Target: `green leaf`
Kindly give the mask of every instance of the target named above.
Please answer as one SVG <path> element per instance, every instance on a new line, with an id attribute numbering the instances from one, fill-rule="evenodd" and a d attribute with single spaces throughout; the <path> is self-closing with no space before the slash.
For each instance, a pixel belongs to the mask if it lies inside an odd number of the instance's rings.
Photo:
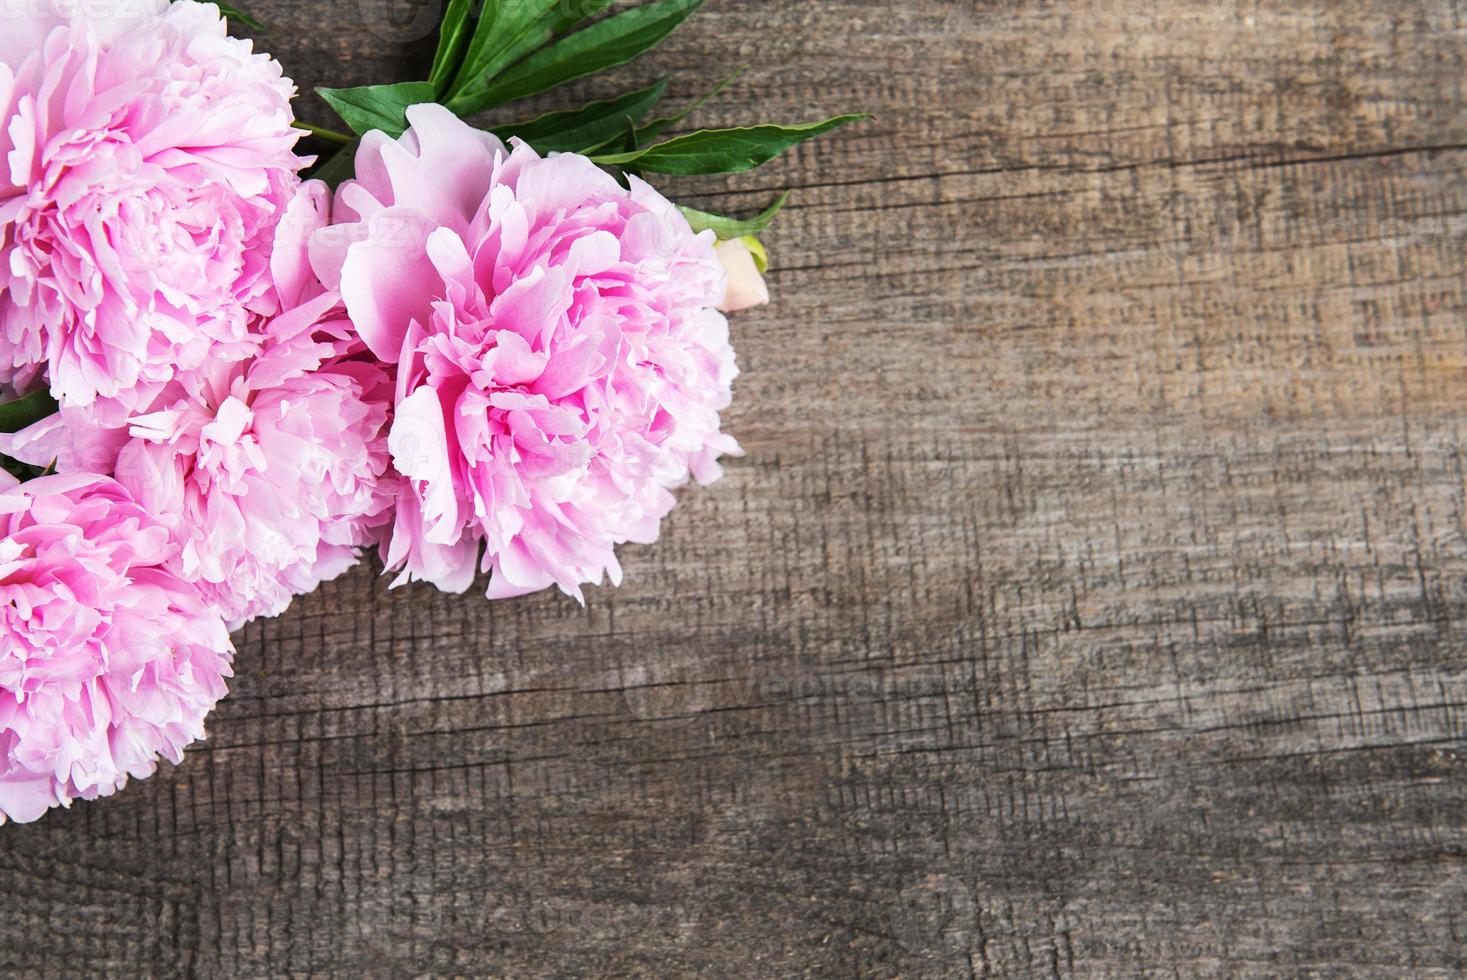
<path id="1" fill-rule="evenodd" d="M 481 0 L 481 9 L 461 70 L 451 90 L 452 95 L 482 79 L 505 55 L 519 45 L 533 39 L 536 46 L 549 40 L 550 21 L 559 0 Z"/>
<path id="2" fill-rule="evenodd" d="M 334 189 L 342 182 L 354 176 L 354 162 L 359 140 L 353 142 L 339 150 L 327 160 L 317 165 L 313 171 L 308 174 L 310 178 L 322 180 Z"/>
<path id="3" fill-rule="evenodd" d="M 479 0 L 493 5 L 493 9 L 486 9 L 478 20 L 473 38 L 463 64 L 448 93 L 452 98 L 466 91 L 484 89 L 505 68 L 519 61 L 557 37 L 611 5 L 614 0 Z"/>
<path id="4" fill-rule="evenodd" d="M 553 112 L 525 122 L 493 127 L 492 132 L 504 139 L 517 135 L 541 153 L 559 151 L 582 152 L 605 144 L 628 132 L 635 123 L 654 107 L 664 93 L 667 83 L 664 78 L 649 86 L 606 101 L 591 102 L 579 109 Z"/>
<path id="5" fill-rule="evenodd" d="M 442 93 L 456 72 L 463 57 L 465 45 L 469 42 L 472 0 L 451 0 L 440 26 L 439 42 L 430 73 L 429 79 L 436 93 Z"/>
<path id="6" fill-rule="evenodd" d="M 564 0 L 557 7 L 549 23 L 552 36 L 562 35 L 577 25 L 588 20 L 612 4 L 615 0 Z"/>
<path id="7" fill-rule="evenodd" d="M 16 399 L 0 403 L 0 432 L 9 433 L 17 432 L 55 413 L 58 409 L 58 405 L 48 390 L 42 389 Z"/>
<path id="8" fill-rule="evenodd" d="M 868 118 L 868 114 L 852 114 L 833 117 L 819 122 L 791 126 L 765 125 L 743 128 L 695 131 L 645 148 L 620 153 L 596 154 L 591 157 L 595 162 L 673 175 L 698 175 L 743 172 L 762 165 L 796 144 L 820 135 L 848 123 Z"/>
<path id="9" fill-rule="evenodd" d="M 448 106 L 460 115 L 469 115 L 508 102 L 544 91 L 564 83 L 629 61 L 655 46 L 701 5 L 702 0 L 658 0 L 606 18 L 544 47 L 501 72 L 486 70 L 477 82 L 466 86 L 449 100 Z"/>
<path id="10" fill-rule="evenodd" d="M 725 90 L 745 70 L 741 66 L 708 92 L 675 114 L 657 118 L 638 128 L 632 133 L 631 144 L 627 149 L 635 149 L 645 145 L 659 136 L 667 129 L 681 121 Z"/>
<path id="11" fill-rule="evenodd" d="M 742 220 L 714 213 L 704 212 L 678 205 L 678 210 L 685 216 L 696 233 L 708 229 L 713 230 L 719 239 L 734 239 L 749 236 L 756 236 L 766 230 L 785 203 L 790 195 L 790 191 L 785 191 L 768 207 L 752 219 Z"/>
<path id="12" fill-rule="evenodd" d="M 453 96 L 465 90 L 484 87 L 502 70 L 550 41 L 565 15 L 560 0 L 484 0 L 484 6 L 462 67 L 448 93 Z M 609 4 L 612 0 L 590 0 L 595 8 L 571 15 L 576 20 L 591 14 Z M 563 0 L 564 7 L 574 9 L 577 0 Z"/>
<path id="13" fill-rule="evenodd" d="M 229 4 L 216 3 L 222 16 L 237 23 L 256 31 L 264 30 L 265 26 L 261 21 Z"/>
<path id="14" fill-rule="evenodd" d="M 405 109 L 412 105 L 433 101 L 437 95 L 430 82 L 406 82 L 389 85 L 366 86 L 346 89 L 320 88 L 315 89 L 359 136 L 374 129 L 381 130 L 394 138 L 401 135 L 407 127 Z"/>

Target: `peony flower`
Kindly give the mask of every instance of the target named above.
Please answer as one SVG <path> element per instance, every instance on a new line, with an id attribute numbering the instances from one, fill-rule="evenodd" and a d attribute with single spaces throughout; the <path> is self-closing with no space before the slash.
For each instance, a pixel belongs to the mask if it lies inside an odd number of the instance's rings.
<path id="1" fill-rule="evenodd" d="M 298 183 L 292 110 L 293 85 L 269 56 L 253 54 L 251 42 L 230 38 L 215 5 L 161 0 L 33 0 L 8 23 L 0 52 L 0 154 L 6 165 L 0 168 L 0 380 L 25 390 L 44 372 L 57 400 L 118 422 L 183 372 L 210 361 L 243 359 L 254 350 L 247 337 L 250 316 L 269 291 L 268 250 L 275 223 Z"/>
<path id="2" fill-rule="evenodd" d="M 402 482 L 385 562 L 402 580 L 426 579 L 449 591 L 470 586 L 481 549 L 490 598 L 524 594 L 553 584 L 579 599 L 583 583 L 621 580 L 614 546 L 625 541 L 652 542 L 674 499 L 669 490 L 692 476 L 706 484 L 721 475 L 716 458 L 739 448 L 718 426 L 736 370 L 725 318 L 714 307 L 723 299 L 725 280 L 709 231 L 698 235 L 661 195 L 633 176 L 627 190 L 585 158 L 568 153 L 542 159 L 523 142 L 509 150 L 495 137 L 472 129 L 441 106 L 422 104 L 407 110 L 411 128 L 399 141 L 368 133 L 356 155 L 356 178 L 337 190 L 336 226 L 317 234 L 310 245 L 313 264 L 325 283 L 338 285 L 352 322 L 371 353 L 396 368 L 395 412 L 388 444 Z"/>
<path id="3" fill-rule="evenodd" d="M 185 745 L 204 736 L 204 717 L 224 694 L 233 651 L 223 622 L 194 586 L 167 569 L 176 551 L 168 531 L 115 480 L 88 474 L 45 477 L 22 484 L 0 472 L 0 820 L 34 821 L 50 807 L 114 793 L 131 777 L 150 776 L 160 756 L 178 764 Z"/>
<path id="4" fill-rule="evenodd" d="M 378 527 L 390 519 L 390 499 L 381 478 L 388 465 L 385 428 L 392 382 L 382 366 L 356 355 L 359 348 L 335 293 L 328 293 L 309 272 L 305 241 L 328 222 L 329 193 L 323 183 L 304 184 L 279 224 L 272 254 L 271 291 L 263 300 L 276 314 L 262 325 L 257 353 L 243 361 L 213 360 L 165 387 L 147 412 L 134 416 L 126 428 L 108 428 L 83 409 L 69 408 L 13 436 L 0 436 L 0 451 L 37 466 L 54 462 L 60 472 L 91 469 L 111 473 L 172 532 L 179 551 L 167 563 L 171 572 L 200 584 L 202 594 L 219 608 L 232 629 L 252 618 L 282 613 L 294 595 L 306 593 L 355 564 L 360 547 L 376 542 Z"/>
<path id="5" fill-rule="evenodd" d="M 748 246 L 741 238 L 718 241 L 714 250 L 728 277 L 728 287 L 724 298 L 718 308 L 724 312 L 736 312 L 769 303 L 770 297 L 767 286 Z"/>

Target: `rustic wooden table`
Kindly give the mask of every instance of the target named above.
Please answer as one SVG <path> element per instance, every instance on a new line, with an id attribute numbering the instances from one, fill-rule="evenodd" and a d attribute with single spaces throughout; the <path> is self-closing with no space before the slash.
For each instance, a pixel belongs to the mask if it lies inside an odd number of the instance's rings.
<path id="1" fill-rule="evenodd" d="M 1462 443 L 1467 436 L 1467 10 L 1456 0 L 1221 0 L 1151 4 L 1121 0 L 715 0 L 662 50 L 616 75 L 624 83 L 671 72 L 675 95 L 694 95 L 740 62 L 750 69 L 703 118 L 722 125 L 867 109 L 878 115 L 742 180 L 676 182 L 673 193 L 718 210 L 753 210 L 788 185 L 798 192 L 771 235 L 775 304 L 735 322 L 743 372 L 728 425 L 749 451 L 714 488 L 687 491 L 656 546 L 625 548 L 626 584 L 576 602 L 549 594 L 495 604 L 414 587 L 391 592 L 365 567 L 241 634 L 234 691 L 184 762 L 107 800 L 0 830 L 0 965 L 10 972 L 222 975 L 1105 976 L 1453 975 L 1467 966 L 1467 550 Z M 419 27 L 384 21 L 382 0 L 248 0 L 270 26 L 262 39 L 304 87 L 401 79 L 420 72 L 430 52 Z"/>

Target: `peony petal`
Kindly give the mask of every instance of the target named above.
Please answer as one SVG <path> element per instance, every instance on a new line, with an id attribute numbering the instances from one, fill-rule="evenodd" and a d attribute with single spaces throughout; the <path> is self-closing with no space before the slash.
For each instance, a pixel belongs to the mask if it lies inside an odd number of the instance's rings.
<path id="1" fill-rule="evenodd" d="M 314 235 L 330 223 L 330 190 L 322 181 L 307 181 L 291 200 L 277 225 L 270 260 L 271 276 L 282 307 L 289 308 L 300 304 L 308 287 L 320 288 L 310 265 L 309 243 Z"/>
<path id="2" fill-rule="evenodd" d="M 425 521 L 429 524 L 425 539 L 438 544 L 451 544 L 460 531 L 458 505 L 447 441 L 443 406 L 435 390 L 425 386 L 414 392 L 397 406 L 388 444 L 394 465 L 401 474 L 425 485 L 422 507 Z"/>
<path id="3" fill-rule="evenodd" d="M 396 363 L 400 354 L 402 338 L 411 320 L 428 318 L 431 302 L 442 290 L 425 247 L 433 227 L 422 214 L 394 207 L 378 212 L 369 220 L 367 238 L 351 247 L 343 264 L 340 291 L 349 314 L 367 348 L 383 363 Z"/>

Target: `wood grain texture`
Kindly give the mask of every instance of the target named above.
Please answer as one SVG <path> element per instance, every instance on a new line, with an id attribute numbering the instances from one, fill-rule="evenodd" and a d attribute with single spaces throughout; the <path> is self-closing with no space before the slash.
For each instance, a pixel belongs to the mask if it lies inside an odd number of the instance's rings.
<path id="1" fill-rule="evenodd" d="M 0 968 L 17 975 L 912 976 L 1458 976 L 1467 966 L 1467 553 L 1463 445 L 1467 435 L 1467 9 L 1457 0 L 1225 0 L 1144 4 L 1110 0 L 714 0 L 658 53 L 617 73 L 616 86 L 672 73 L 674 94 L 694 95 L 739 62 L 751 68 L 702 118 L 723 125 L 867 108 L 877 119 L 806 146 L 754 176 L 670 184 L 694 206 L 752 211 L 788 185 L 797 193 L 770 235 L 775 305 L 736 319 L 742 374 L 728 426 L 749 451 L 717 486 L 685 493 L 657 546 L 625 548 L 626 585 L 590 591 L 585 608 L 552 594 L 492 604 L 415 587 L 391 592 L 365 567 L 241 634 L 233 691 L 185 762 L 108 800 L 0 831 Z M 431 48 L 387 29 L 381 1 L 248 2 L 271 27 L 262 39 L 304 87 L 401 79 L 422 70 Z"/>

